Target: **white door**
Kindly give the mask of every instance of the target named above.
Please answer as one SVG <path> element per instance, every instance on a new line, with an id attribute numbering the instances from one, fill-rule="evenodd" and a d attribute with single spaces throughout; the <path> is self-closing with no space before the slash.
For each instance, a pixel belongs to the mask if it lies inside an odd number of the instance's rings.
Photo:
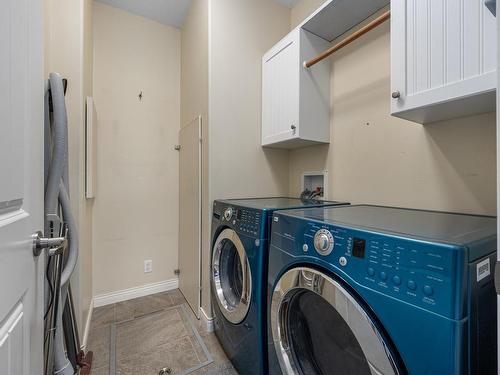
<path id="1" fill-rule="evenodd" d="M 0 200 L 0 375 L 43 374 L 43 257 L 33 258 L 31 234 L 43 228 L 43 32 L 42 25 L 43 15 L 42 0 L 0 0 Z"/>
<path id="2" fill-rule="evenodd" d="M 198 117 L 189 124 L 183 127 L 179 133 L 180 150 L 179 165 L 179 197 L 180 201 L 179 206 L 179 288 L 195 314 L 199 318 L 201 299 L 201 177 L 201 147 L 202 117 Z"/>

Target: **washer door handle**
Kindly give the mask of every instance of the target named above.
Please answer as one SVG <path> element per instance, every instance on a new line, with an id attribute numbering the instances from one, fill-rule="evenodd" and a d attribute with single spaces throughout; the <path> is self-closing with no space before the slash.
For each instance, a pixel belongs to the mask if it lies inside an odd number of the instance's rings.
<path id="1" fill-rule="evenodd" d="M 250 304 L 249 303 L 250 288 L 249 287 L 250 284 L 248 278 L 250 274 L 249 269 L 248 258 L 243 259 L 245 260 L 241 260 L 246 264 L 243 264 L 242 271 L 242 295 L 240 301 L 242 303 L 246 305 Z"/>

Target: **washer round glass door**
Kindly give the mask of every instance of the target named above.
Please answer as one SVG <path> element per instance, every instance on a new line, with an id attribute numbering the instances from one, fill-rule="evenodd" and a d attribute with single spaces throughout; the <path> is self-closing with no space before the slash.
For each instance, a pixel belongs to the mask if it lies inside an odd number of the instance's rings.
<path id="1" fill-rule="evenodd" d="M 281 277 L 273 292 L 271 308 L 271 320 L 274 345 L 283 374 L 328 374 L 359 375 L 370 374 L 398 375 L 399 372 L 392 355 L 382 336 L 370 317 L 352 295 L 337 282 L 326 275 L 313 269 L 301 267 L 290 270 Z"/>
<path id="2" fill-rule="evenodd" d="M 238 324 L 245 318 L 250 306 L 251 294 L 252 290 L 251 285 L 251 273 L 244 247 L 237 233 L 233 229 L 226 228 L 220 233 L 215 242 L 212 255 L 212 279 L 217 303 L 222 313 L 227 320 L 234 324 Z"/>

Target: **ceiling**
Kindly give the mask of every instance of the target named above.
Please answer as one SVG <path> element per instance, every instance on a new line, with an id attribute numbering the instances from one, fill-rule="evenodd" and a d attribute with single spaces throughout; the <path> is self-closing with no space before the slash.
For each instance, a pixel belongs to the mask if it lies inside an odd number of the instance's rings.
<path id="1" fill-rule="evenodd" d="M 182 26 L 192 0 L 95 0 L 97 1 L 129 12 L 138 15 L 154 20 L 163 24 L 179 28 Z M 300 0 L 273 0 L 287 7 L 292 8 Z"/>
<path id="2" fill-rule="evenodd" d="M 287 7 L 292 8 L 300 1 L 298 0 L 274 0 L 276 1 Z"/>

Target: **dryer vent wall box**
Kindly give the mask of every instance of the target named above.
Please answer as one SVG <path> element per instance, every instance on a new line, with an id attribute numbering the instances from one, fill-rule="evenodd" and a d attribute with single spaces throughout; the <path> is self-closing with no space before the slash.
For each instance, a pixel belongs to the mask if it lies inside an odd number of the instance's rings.
<path id="1" fill-rule="evenodd" d="M 309 69 L 303 66 L 304 61 L 312 58 L 326 49 L 331 45 L 325 40 L 301 28 L 296 28 L 264 55 L 262 61 L 262 146 L 269 146 L 281 148 L 297 148 L 319 143 L 330 143 L 330 63 L 327 59 Z"/>
<path id="2" fill-rule="evenodd" d="M 497 47 L 496 26 L 496 19 L 482 0 L 444 1 L 420 1 L 398 0 L 391 2 L 391 98 L 391 113 L 395 116 L 422 124 L 493 111 L 495 111 L 496 71 L 496 51 Z"/>
<path id="3" fill-rule="evenodd" d="M 316 199 L 318 198 L 323 199 L 327 199 L 327 171 L 321 172 L 304 172 L 302 179 L 302 193 L 307 191 L 312 192 L 319 190 L 322 192 L 319 195 L 314 197 Z"/>

